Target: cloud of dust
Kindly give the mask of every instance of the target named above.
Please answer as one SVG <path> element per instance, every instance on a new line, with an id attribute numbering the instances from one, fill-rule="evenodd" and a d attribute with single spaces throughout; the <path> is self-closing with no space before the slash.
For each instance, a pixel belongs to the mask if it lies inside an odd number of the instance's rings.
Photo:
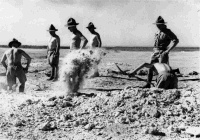
<path id="1" fill-rule="evenodd" d="M 100 49 L 95 49 L 89 50 L 91 49 L 87 49 L 85 50 L 74 50 L 67 54 L 65 58 L 63 59 L 63 63 L 61 68 L 60 77 L 60 81 L 64 87 L 67 93 L 71 93 L 76 92 L 81 88 L 83 83 L 84 83 L 86 76 L 90 74 L 91 70 L 97 65 L 99 64 L 103 56 L 104 55 L 105 55 L 104 51 Z"/>

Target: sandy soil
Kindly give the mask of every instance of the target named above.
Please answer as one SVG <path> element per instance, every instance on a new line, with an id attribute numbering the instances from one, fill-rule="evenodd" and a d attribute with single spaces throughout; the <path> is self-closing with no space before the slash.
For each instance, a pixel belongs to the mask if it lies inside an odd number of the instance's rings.
<path id="1" fill-rule="evenodd" d="M 140 64 L 144 62 L 149 62 L 149 57 L 152 52 L 143 52 L 107 51 L 107 55 L 103 58 L 101 64 L 99 65 L 100 77 L 85 80 L 83 87 L 80 91 L 82 95 L 72 98 L 65 96 L 64 90 L 60 82 L 52 82 L 46 81 L 47 78 L 45 74 L 49 69 L 45 56 L 46 50 L 40 50 L 28 49 L 27 51 L 33 59 L 31 66 L 27 75 L 28 80 L 26 84 L 26 90 L 24 94 L 20 93 L 8 93 L 1 89 L 0 96 L 0 139 L 6 139 L 41 140 L 46 139 L 51 140 L 60 139 L 79 140 L 83 139 L 92 140 L 96 139 L 100 140 L 108 139 L 106 140 L 139 139 L 164 139 L 189 139 L 197 137 L 200 135 L 196 130 L 200 129 L 200 108 L 200 92 L 199 75 L 188 75 L 194 71 L 200 73 L 200 57 L 199 52 L 170 52 L 170 63 L 173 68 L 179 68 L 183 75 L 179 79 L 179 89 L 175 90 L 165 90 L 152 88 L 150 89 L 144 89 L 138 88 L 145 84 L 145 82 L 119 74 L 116 74 L 111 71 L 118 71 L 114 63 L 118 63 L 124 71 L 136 68 Z M 5 71 L 1 65 L 0 70 L 1 70 L 0 83 L 5 83 Z M 69 52 L 66 50 L 61 50 L 61 60 Z M 189 132 L 190 129 L 195 129 L 195 131 Z M 139 76 L 144 79 L 147 76 Z"/>

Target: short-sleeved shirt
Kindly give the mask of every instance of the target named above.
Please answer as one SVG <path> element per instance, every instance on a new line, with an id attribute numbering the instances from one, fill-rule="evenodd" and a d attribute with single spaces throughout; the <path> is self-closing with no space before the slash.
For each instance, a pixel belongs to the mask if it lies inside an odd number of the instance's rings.
<path id="1" fill-rule="evenodd" d="M 157 48 L 161 49 L 162 50 L 167 50 L 167 46 L 169 45 L 171 41 L 175 41 L 179 39 L 177 37 L 169 28 L 168 30 L 167 28 L 163 30 L 158 32 L 158 33 L 155 34 L 155 40 L 154 47 Z"/>
<path id="2" fill-rule="evenodd" d="M 79 49 L 80 49 L 81 39 L 82 35 L 79 33 L 75 34 L 73 34 L 70 46 L 70 49 L 74 50 Z"/>
<path id="3" fill-rule="evenodd" d="M 57 46 L 57 38 L 55 37 L 51 37 L 48 44 L 48 47 L 50 51 L 56 50 Z"/>

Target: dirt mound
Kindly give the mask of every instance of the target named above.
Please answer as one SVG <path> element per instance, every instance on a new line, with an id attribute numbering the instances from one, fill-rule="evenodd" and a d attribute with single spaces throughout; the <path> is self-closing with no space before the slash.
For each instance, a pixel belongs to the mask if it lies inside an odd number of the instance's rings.
<path id="1" fill-rule="evenodd" d="M 198 120 L 200 119 L 199 112 L 199 107 L 200 105 L 198 91 L 193 89 L 181 90 L 142 89 L 138 89 L 132 87 L 128 87 L 120 91 L 113 91 L 96 95 L 89 97 L 84 95 L 72 98 L 65 96 L 55 96 L 51 97 L 47 100 L 35 100 L 27 99 L 26 101 L 19 105 L 17 109 L 6 117 L 7 118 L 1 116 L 2 121 L 1 122 L 1 131 L 9 137 L 16 139 L 24 138 L 29 139 L 57 139 L 61 138 L 70 139 L 79 139 L 83 138 L 88 139 L 146 139 L 164 135 L 167 138 L 173 138 L 174 135 L 179 135 L 179 137 L 190 137 L 188 134 L 184 133 L 183 129 L 179 129 L 180 124 L 184 125 L 185 130 L 187 126 L 198 126 Z"/>

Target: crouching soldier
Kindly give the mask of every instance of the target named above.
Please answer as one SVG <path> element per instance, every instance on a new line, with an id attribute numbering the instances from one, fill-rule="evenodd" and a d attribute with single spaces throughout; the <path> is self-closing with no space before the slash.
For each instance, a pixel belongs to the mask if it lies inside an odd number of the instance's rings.
<path id="1" fill-rule="evenodd" d="M 18 40 L 14 39 L 7 45 L 12 49 L 7 50 L 3 55 L 2 59 L 1 60 L 2 65 L 6 68 L 6 75 L 7 83 L 9 90 L 12 90 L 13 85 L 17 84 L 16 83 L 16 79 L 17 77 L 20 83 L 19 90 L 19 92 L 24 92 L 25 84 L 25 83 L 27 80 L 25 73 L 29 72 L 28 71 L 29 66 L 31 61 L 31 57 L 26 53 L 22 50 L 18 48 L 21 44 Z M 24 56 L 27 60 L 27 66 L 24 68 L 22 67 L 21 60 L 22 56 Z M 8 60 L 7 64 L 5 63 L 6 59 Z"/>
<path id="2" fill-rule="evenodd" d="M 157 88 L 170 89 L 177 89 L 178 87 L 178 80 L 176 75 L 175 74 L 175 73 L 168 64 L 164 63 L 155 63 L 153 64 L 145 63 L 143 64 L 134 70 L 133 72 L 129 72 L 129 77 L 130 77 L 134 76 L 137 72 L 139 70 L 145 67 L 152 69 L 157 75 L 156 82 L 156 86 Z M 150 84 L 149 82 L 148 84 Z"/>

